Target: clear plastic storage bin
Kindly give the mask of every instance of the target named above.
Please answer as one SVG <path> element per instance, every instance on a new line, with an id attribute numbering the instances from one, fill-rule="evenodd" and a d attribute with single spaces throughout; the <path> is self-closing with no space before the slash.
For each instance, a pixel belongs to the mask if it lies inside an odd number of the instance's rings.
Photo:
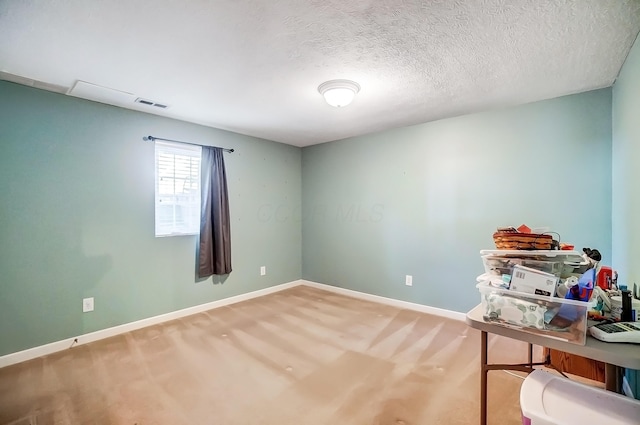
<path id="1" fill-rule="evenodd" d="M 484 281 L 476 286 L 480 293 L 484 320 L 503 326 L 517 329 L 530 333 L 582 345 L 586 343 L 588 303 L 584 302 L 517 292 L 492 286 Z"/>
<path id="2" fill-rule="evenodd" d="M 487 255 L 482 257 L 482 258 L 486 274 L 501 276 L 506 274 L 511 276 L 514 265 L 520 265 L 534 269 L 561 277 L 564 267 L 564 261 L 560 260 L 538 260 L 525 258 L 503 257 L 501 256 Z"/>
<path id="3" fill-rule="evenodd" d="M 523 425 L 562 425 L 585 424 L 620 425 L 637 425 L 640 421 L 640 401 L 632 399 L 610 391 L 590 386 L 571 380 L 553 375 L 543 370 L 534 370 L 523 382 L 520 393 L 520 401 Z"/>
<path id="4" fill-rule="evenodd" d="M 510 275 L 514 265 L 520 265 L 555 275 L 560 278 L 565 278 L 575 274 L 580 274 L 584 272 L 583 268 L 587 265 L 580 252 L 576 251 L 550 250 L 537 250 L 533 251 L 519 250 L 481 250 L 481 256 L 486 274 L 498 276 L 505 275 Z"/>

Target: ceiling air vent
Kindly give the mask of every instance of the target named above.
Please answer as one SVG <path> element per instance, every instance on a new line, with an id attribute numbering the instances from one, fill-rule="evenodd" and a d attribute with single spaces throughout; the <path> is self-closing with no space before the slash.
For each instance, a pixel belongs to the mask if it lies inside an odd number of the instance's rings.
<path id="1" fill-rule="evenodd" d="M 141 98 L 137 98 L 134 102 L 138 103 L 159 108 L 164 109 L 168 108 L 168 105 L 163 104 L 159 103 L 149 100 Z"/>

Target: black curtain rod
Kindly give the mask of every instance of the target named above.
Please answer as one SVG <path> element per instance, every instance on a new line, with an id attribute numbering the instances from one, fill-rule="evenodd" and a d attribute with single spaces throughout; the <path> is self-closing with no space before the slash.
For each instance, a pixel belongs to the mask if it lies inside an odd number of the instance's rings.
<path id="1" fill-rule="evenodd" d="M 159 140 L 171 142 L 181 143 L 190 145 L 201 146 L 208 146 L 210 145 L 205 145 L 193 143 L 186 142 L 175 140 L 167 139 L 156 137 L 150 135 L 148 136 L 144 136 L 143 139 L 145 141 L 152 141 Z M 234 149 L 221 148 L 226 152 L 230 153 L 234 153 Z"/>

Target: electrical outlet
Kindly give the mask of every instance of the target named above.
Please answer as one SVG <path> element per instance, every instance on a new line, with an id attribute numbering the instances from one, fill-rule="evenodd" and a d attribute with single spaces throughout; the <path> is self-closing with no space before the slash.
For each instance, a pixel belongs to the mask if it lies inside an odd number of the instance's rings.
<path id="1" fill-rule="evenodd" d="M 266 266 L 261 266 L 260 269 L 260 274 L 261 276 L 265 276 L 266 274 Z"/>
<path id="2" fill-rule="evenodd" d="M 410 286 L 412 286 L 412 276 L 410 275 L 406 275 L 405 281 L 405 285 Z"/>
<path id="3" fill-rule="evenodd" d="M 83 312 L 90 312 L 94 310 L 94 298 L 92 297 L 89 298 L 85 298 L 84 297 L 82 307 L 83 305 Z"/>

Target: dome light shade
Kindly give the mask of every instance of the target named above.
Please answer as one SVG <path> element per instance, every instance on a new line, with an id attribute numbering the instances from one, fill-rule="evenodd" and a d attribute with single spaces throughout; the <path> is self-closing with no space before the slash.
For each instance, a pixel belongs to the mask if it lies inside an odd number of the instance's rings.
<path id="1" fill-rule="evenodd" d="M 360 86 L 355 82 L 348 80 L 333 80 L 322 83 L 318 88 L 318 92 L 322 94 L 329 105 L 336 107 L 341 107 L 346 106 L 352 102 L 356 94 L 360 91 Z"/>

